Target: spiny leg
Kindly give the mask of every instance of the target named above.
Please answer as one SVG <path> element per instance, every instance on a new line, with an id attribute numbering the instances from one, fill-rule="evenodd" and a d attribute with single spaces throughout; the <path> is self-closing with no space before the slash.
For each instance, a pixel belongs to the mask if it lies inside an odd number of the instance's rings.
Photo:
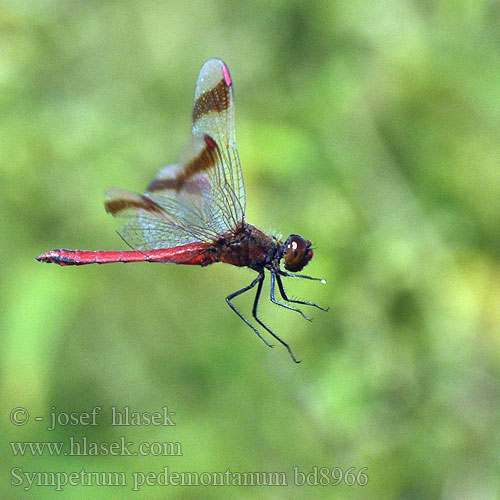
<path id="1" fill-rule="evenodd" d="M 313 320 L 307 316 L 299 309 L 284 303 L 277 301 L 275 297 L 275 286 L 276 276 L 274 271 L 271 271 L 271 275 L 270 296 L 270 300 L 275 304 L 283 307 L 287 309 L 295 311 L 301 314 L 306 320 L 311 321 Z M 285 300 L 288 300 L 285 298 L 284 296 Z"/>
<path id="2" fill-rule="evenodd" d="M 313 306 L 323 311 L 328 311 L 328 308 L 324 308 L 320 306 L 315 303 L 304 301 L 292 299 L 288 298 L 283 285 L 280 275 L 278 274 L 276 277 L 281 296 L 286 301 L 303 305 Z M 302 277 L 298 275 L 297 275 L 297 277 Z"/>
<path id="3" fill-rule="evenodd" d="M 319 281 L 324 284 L 326 284 L 326 280 L 321 278 L 312 277 L 305 275 L 294 274 L 286 272 L 278 268 L 277 273 L 281 276 L 290 277 L 306 279 L 312 280 Z"/>
<path id="4" fill-rule="evenodd" d="M 236 297 L 252 289 L 258 282 L 260 286 L 258 287 L 256 300 L 260 294 L 260 292 L 264 278 L 264 273 L 259 273 L 258 277 L 249 285 L 229 295 L 226 299 L 227 303 L 231 308 L 256 334 L 268 347 L 274 347 L 267 340 L 263 338 L 257 329 L 242 315 L 232 303 L 231 300 Z M 254 308 L 255 310 L 255 303 Z"/>
<path id="5" fill-rule="evenodd" d="M 285 346 L 289 353 L 295 363 L 300 363 L 300 360 L 296 359 L 289 345 L 268 327 L 258 318 L 257 314 L 257 310 L 259 302 L 263 284 L 264 278 L 264 274 L 262 274 L 262 278 L 259 283 L 256 294 L 254 302 L 252 314 L 255 320 L 268 332 L 278 341 Z"/>

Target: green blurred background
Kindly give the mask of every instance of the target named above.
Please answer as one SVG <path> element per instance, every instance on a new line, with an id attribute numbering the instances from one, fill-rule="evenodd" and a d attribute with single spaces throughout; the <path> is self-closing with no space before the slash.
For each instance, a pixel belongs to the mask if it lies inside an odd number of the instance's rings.
<path id="1" fill-rule="evenodd" d="M 81 2 L 6 0 L 0 8 L 1 319 L 2 499 L 178 499 L 183 498 L 500 499 L 500 3 L 486 0 L 301 2 L 161 1 Z M 312 309 L 313 323 L 262 300 L 261 317 L 289 342 L 303 364 L 295 365 L 281 345 L 269 350 L 226 306 L 225 296 L 251 282 L 253 272 L 218 264 L 205 269 L 141 264 L 63 268 L 37 263 L 32 257 L 53 248 L 127 249 L 115 232 L 121 224 L 103 211 L 103 193 L 110 186 L 141 192 L 161 166 L 175 161 L 190 133 L 190 118 L 195 82 L 203 61 L 218 56 L 228 63 L 235 83 L 237 137 L 246 183 L 249 221 L 271 233 L 299 233 L 315 242 L 315 257 L 305 271 L 329 283 L 287 280 L 288 294 L 330 306 L 328 314 Z M 99 442 L 180 442 L 182 456 L 14 456 L 8 441 L 67 441 L 72 436 Z M 133 493 L 130 480 L 133 471 L 161 472 L 166 465 L 172 471 L 286 472 L 288 487 L 145 486 Z M 128 487 L 67 486 L 57 494 L 52 487 L 13 485 L 12 467 L 26 471 L 124 471 Z M 314 467 L 367 469 L 368 485 L 294 486 L 293 467 L 309 473 Z M 175 427 L 151 426 L 119 428 L 109 426 L 110 406 L 155 412 L 166 406 L 175 413 Z M 103 408 L 98 427 L 63 426 L 47 431 L 49 411 L 87 412 L 97 405 Z M 8 413 L 15 407 L 27 408 L 32 419 L 24 426 L 12 426 Z M 251 315 L 252 296 L 237 298 L 239 309 Z"/>

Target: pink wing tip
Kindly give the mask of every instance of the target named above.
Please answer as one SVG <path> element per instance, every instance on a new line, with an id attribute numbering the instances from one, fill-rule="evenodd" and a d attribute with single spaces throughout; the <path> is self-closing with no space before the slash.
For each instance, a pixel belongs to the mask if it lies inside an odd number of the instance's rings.
<path id="1" fill-rule="evenodd" d="M 227 86 L 231 86 L 232 84 L 232 82 L 228 67 L 224 64 L 223 65 L 222 69 L 225 81 Z"/>
<path id="2" fill-rule="evenodd" d="M 214 149 L 217 147 L 215 142 L 209 135 L 205 134 L 204 137 L 205 143 L 210 147 L 208 148 Z"/>

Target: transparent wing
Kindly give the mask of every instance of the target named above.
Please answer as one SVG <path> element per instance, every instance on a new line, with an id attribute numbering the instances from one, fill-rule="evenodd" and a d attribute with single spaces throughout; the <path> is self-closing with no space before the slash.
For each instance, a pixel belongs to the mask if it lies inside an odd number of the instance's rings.
<path id="1" fill-rule="evenodd" d="M 232 84 L 227 67 L 219 59 L 211 59 L 202 67 L 197 83 L 193 113 L 193 136 L 186 146 L 179 163 L 163 168 L 150 184 L 145 194 L 141 195 L 111 188 L 107 193 L 106 210 L 115 216 L 131 219 L 118 233 L 132 247 L 140 250 L 168 248 L 198 241 L 213 242 L 219 235 L 229 232 L 244 220 L 245 206 L 244 185 L 236 146 L 234 128 L 234 108 Z"/>
<path id="2" fill-rule="evenodd" d="M 233 227 L 244 220 L 246 203 L 244 182 L 236 144 L 234 110 L 234 94 L 232 82 L 228 67 L 219 59 L 211 59 L 204 64 L 200 72 L 196 86 L 192 120 L 193 124 L 193 135 L 207 135 L 214 140 L 219 149 L 221 160 L 216 169 L 208 175 L 213 186 L 214 195 L 218 200 L 219 209 L 226 212 L 224 218 L 233 220 Z"/>
<path id="3" fill-rule="evenodd" d="M 147 196 L 117 189 L 110 189 L 106 194 L 107 199 L 105 203 L 106 211 L 117 217 L 131 219 L 118 232 L 125 242 L 133 248 L 140 250 L 169 248 L 199 241 L 213 241 L 213 237 L 209 236 L 206 232 L 201 233 L 187 226 L 183 220 L 174 212 L 170 212 L 162 208 Z"/>

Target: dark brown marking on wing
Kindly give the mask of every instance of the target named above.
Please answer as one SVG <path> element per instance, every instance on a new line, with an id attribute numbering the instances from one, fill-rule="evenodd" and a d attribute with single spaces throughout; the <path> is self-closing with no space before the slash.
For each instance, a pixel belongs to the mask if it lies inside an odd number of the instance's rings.
<path id="1" fill-rule="evenodd" d="M 227 84 L 225 78 L 222 78 L 219 83 L 209 90 L 206 91 L 199 96 L 194 105 L 192 120 L 194 124 L 200 117 L 213 111 L 221 113 L 228 109 L 230 102 Z"/>
<path id="2" fill-rule="evenodd" d="M 148 192 L 152 192 L 164 190 L 179 190 L 179 183 L 178 178 L 170 178 L 168 179 L 154 179 L 149 185 L 147 189 Z"/>
<path id="3" fill-rule="evenodd" d="M 135 199 L 120 198 L 111 200 L 105 202 L 105 206 L 106 212 L 110 213 L 114 215 L 124 210 L 131 208 L 141 209 L 150 213 L 154 213 L 158 214 L 163 212 L 162 208 L 158 205 L 152 200 L 146 197 L 142 196 Z"/>
<path id="4" fill-rule="evenodd" d="M 209 136 L 205 134 L 204 139 L 206 145 L 195 158 L 185 164 L 183 168 L 178 173 L 176 177 L 160 179 L 153 179 L 147 189 L 148 192 L 152 192 L 164 190 L 174 190 L 179 191 L 184 188 L 189 190 L 189 186 L 188 181 L 198 173 L 215 168 L 217 160 L 217 145 L 213 139 Z"/>

